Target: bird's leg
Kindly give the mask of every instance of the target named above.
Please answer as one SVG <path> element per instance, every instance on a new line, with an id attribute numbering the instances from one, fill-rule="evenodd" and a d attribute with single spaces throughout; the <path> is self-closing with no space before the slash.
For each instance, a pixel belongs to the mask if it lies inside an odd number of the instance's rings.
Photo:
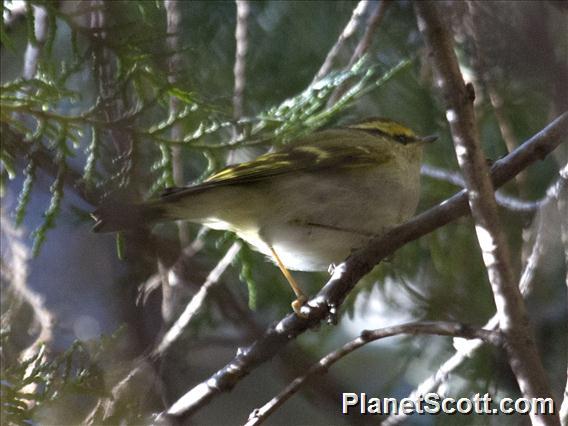
<path id="1" fill-rule="evenodd" d="M 296 296 L 296 300 L 293 301 L 291 305 L 293 310 L 299 317 L 306 318 L 306 315 L 301 312 L 301 308 L 303 304 L 307 301 L 307 298 L 291 274 L 285 266 L 273 248 L 269 246 L 271 252 L 275 259 L 278 266 L 290 285 Z"/>

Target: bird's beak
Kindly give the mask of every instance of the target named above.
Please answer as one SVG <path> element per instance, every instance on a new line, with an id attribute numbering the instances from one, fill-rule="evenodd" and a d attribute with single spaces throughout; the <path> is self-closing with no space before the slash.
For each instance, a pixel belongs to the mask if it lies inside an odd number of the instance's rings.
<path id="1" fill-rule="evenodd" d="M 438 138 L 438 136 L 436 135 L 431 135 L 420 138 L 422 139 L 419 140 L 424 143 L 428 143 L 428 144 L 433 142 L 437 140 Z"/>

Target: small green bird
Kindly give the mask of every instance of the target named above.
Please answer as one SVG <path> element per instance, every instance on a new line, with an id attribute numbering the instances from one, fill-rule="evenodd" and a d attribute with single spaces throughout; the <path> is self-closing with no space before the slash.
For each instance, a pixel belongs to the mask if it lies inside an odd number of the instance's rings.
<path id="1" fill-rule="evenodd" d="M 200 184 L 188 187 L 167 189 L 160 198 L 133 205 L 104 204 L 91 214 L 96 221 L 93 230 L 97 232 L 113 232 L 141 227 L 164 221 L 185 220 L 215 229 L 232 231 L 257 250 L 271 258 L 281 269 L 297 297 L 292 306 L 299 315 L 301 306 L 307 299 L 288 270 L 311 271 L 323 271 L 342 261 L 355 249 L 362 247 L 370 238 L 383 233 L 414 215 L 420 197 L 420 168 L 424 144 L 435 140 L 436 136 L 420 137 L 404 125 L 388 119 L 373 118 L 343 127 L 320 131 L 291 143 L 279 151 L 265 154 L 251 161 L 227 167 Z"/>

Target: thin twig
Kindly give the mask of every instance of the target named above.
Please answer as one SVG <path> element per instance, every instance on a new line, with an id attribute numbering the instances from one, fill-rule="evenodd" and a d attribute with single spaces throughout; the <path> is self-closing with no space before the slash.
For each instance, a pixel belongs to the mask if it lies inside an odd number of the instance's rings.
<path id="1" fill-rule="evenodd" d="M 329 73 L 338 54 L 346 40 L 352 36 L 357 30 L 361 22 L 363 16 L 366 12 L 371 2 L 367 0 L 361 0 L 354 9 L 351 17 L 338 39 L 332 48 L 328 53 L 324 62 L 316 74 L 313 80 L 314 82 L 320 79 Z"/>
<path id="2" fill-rule="evenodd" d="M 237 18 L 235 32 L 236 48 L 234 68 L 234 76 L 233 113 L 234 119 L 240 119 L 244 113 L 244 94 L 246 82 L 246 56 L 248 48 L 248 16 L 250 12 L 250 5 L 248 0 L 236 0 Z"/>
<path id="3" fill-rule="evenodd" d="M 321 375 L 315 380 L 311 380 L 307 383 L 299 390 L 301 398 L 311 405 L 318 408 L 320 412 L 333 411 L 337 410 L 337 396 L 342 394 L 345 388 L 349 386 L 347 382 L 342 379 L 341 375 Z M 281 383 L 288 383 L 292 381 L 297 377 L 304 374 L 310 367 L 318 362 L 319 357 L 312 353 L 311 347 L 305 348 L 299 344 L 292 344 L 284 349 L 275 361 L 279 362 L 281 366 L 280 371 L 283 373 L 279 379 Z M 349 419 L 349 426 L 368 426 L 368 420 L 363 416 L 356 416 Z"/>
<path id="4" fill-rule="evenodd" d="M 235 53 L 235 60 L 233 69 L 234 79 L 233 104 L 233 117 L 236 124 L 245 115 L 244 105 L 246 82 L 246 56 L 248 49 L 248 19 L 250 11 L 250 4 L 248 0 L 235 0 L 236 12 L 235 42 L 236 46 Z M 248 149 L 236 149 L 232 148 L 227 154 L 226 159 L 226 164 L 231 164 L 250 159 Z M 245 136 L 240 125 L 234 124 L 232 131 L 232 137 L 230 141 L 230 145 L 238 145 L 240 140 Z"/>
<path id="5" fill-rule="evenodd" d="M 364 330 L 359 337 L 347 343 L 340 348 L 323 357 L 308 369 L 306 373 L 298 377 L 286 386 L 284 390 L 259 409 L 255 409 L 250 415 L 244 426 L 260 425 L 278 408 L 298 391 L 301 386 L 310 378 L 316 375 L 326 373 L 333 364 L 368 343 L 388 337 L 404 334 L 417 335 L 438 335 L 460 337 L 470 339 L 481 339 L 499 344 L 499 336 L 492 331 L 474 328 L 457 323 L 445 322 L 414 322 L 373 330 Z"/>
<path id="6" fill-rule="evenodd" d="M 396 227 L 380 238 L 373 238 L 366 247 L 354 253 L 343 263 L 336 268 L 332 277 L 314 298 L 309 301 L 306 314 L 310 317 L 303 319 L 294 314 L 288 315 L 276 324 L 268 328 L 262 337 L 258 339 L 250 346 L 240 351 L 237 356 L 224 367 L 179 398 L 164 415 L 187 418 L 209 403 L 215 397 L 230 390 L 252 371 L 266 361 L 274 357 L 288 342 L 312 327 L 318 326 L 322 320 L 335 316 L 343 301 L 359 280 L 384 258 L 389 256 L 408 242 L 415 240 L 463 216 L 468 214 L 467 193 L 463 190 L 452 197 L 401 225 Z M 495 187 L 501 186 L 538 159 L 543 159 L 568 137 L 568 111 L 532 137 L 512 153 L 494 164 L 491 173 Z"/>
<path id="7" fill-rule="evenodd" d="M 90 16 L 90 28 L 93 33 L 93 38 L 103 41 L 100 45 L 95 45 L 93 52 L 93 72 L 99 94 L 103 102 L 104 107 L 100 110 L 103 119 L 103 123 L 111 122 L 123 116 L 126 108 L 121 98 L 117 94 L 115 90 L 116 80 L 116 60 L 112 55 L 112 51 L 104 47 L 104 41 L 108 39 L 109 35 L 106 29 L 107 21 L 107 7 L 102 0 L 91 0 L 93 10 Z M 122 128 L 119 127 L 110 129 L 111 141 L 117 151 L 117 155 L 122 161 L 121 167 L 127 174 L 132 170 L 131 157 L 133 143 L 131 135 Z"/>
<path id="8" fill-rule="evenodd" d="M 387 8 L 391 0 L 381 0 L 367 21 L 365 32 L 352 55 L 346 68 L 348 69 L 352 67 L 357 61 L 361 59 L 371 46 L 374 35 L 385 14 Z M 346 82 L 336 88 L 329 98 L 327 104 L 331 105 L 335 104 L 340 97 L 345 93 L 348 87 L 348 83 Z"/>
<path id="9" fill-rule="evenodd" d="M 152 352 L 152 356 L 156 357 L 164 353 L 179 337 L 195 315 L 202 307 L 206 297 L 210 290 L 219 280 L 221 276 L 234 259 L 241 247 L 241 242 L 235 242 L 227 251 L 224 256 L 210 273 L 198 292 L 194 295 L 190 302 L 182 313 L 164 336 L 161 341 Z"/>
<path id="10" fill-rule="evenodd" d="M 95 425 L 99 419 L 108 419 L 114 417 L 117 403 L 122 400 L 124 393 L 131 387 L 133 382 L 143 374 L 147 377 L 147 376 L 155 374 L 155 370 L 141 358 L 137 358 L 133 362 L 135 366 L 123 379 L 114 386 L 111 392 L 112 397 L 103 398 L 99 398 L 92 410 L 88 413 L 83 422 L 83 424 L 90 425 Z"/>
<path id="11" fill-rule="evenodd" d="M 374 35 L 384 16 L 390 0 L 381 0 L 379 4 L 376 6 L 374 11 L 368 19 L 365 32 L 349 61 L 347 68 L 351 68 L 369 49 L 372 43 Z"/>
<path id="12" fill-rule="evenodd" d="M 534 276 L 545 249 L 545 230 L 551 224 L 550 215 L 550 210 L 554 208 L 560 201 L 559 195 L 562 187 L 566 185 L 566 181 L 560 176 L 558 180 L 547 190 L 547 195 L 543 201 L 537 219 L 536 224 L 533 226 L 535 237 L 530 253 L 527 258 L 519 280 L 519 287 L 521 294 L 525 297 L 531 293 L 534 281 Z"/>
<path id="13" fill-rule="evenodd" d="M 494 112 L 499 128 L 502 137 L 509 152 L 513 151 L 518 145 L 518 141 L 514 134 L 513 130 L 505 114 L 503 106 L 503 100 L 494 86 L 494 83 L 487 77 L 485 83 L 489 97 L 490 102 Z M 523 181 L 527 179 L 523 172 L 517 176 L 519 177 L 523 177 Z"/>
<path id="14" fill-rule="evenodd" d="M 495 193 L 496 200 L 499 205 L 511 211 L 524 213 L 533 214 L 538 210 L 547 197 L 543 199 L 535 201 L 527 201 L 504 193 L 504 192 L 500 190 Z M 452 184 L 463 188 L 465 187 L 465 183 L 461 173 L 447 170 L 424 164 L 421 169 L 421 174 L 431 178 L 448 182 Z"/>
<path id="15" fill-rule="evenodd" d="M 103 419 L 113 415 L 116 408 L 117 402 L 121 401 L 122 397 L 142 375 L 154 374 L 151 368 L 160 361 L 160 359 L 171 346 L 181 335 L 184 330 L 202 307 L 207 296 L 219 282 L 219 278 L 234 258 L 240 249 L 240 243 L 235 243 L 229 249 L 209 275 L 200 289 L 193 297 L 177 320 L 159 342 L 148 352 L 149 356 L 141 355 L 132 362 L 133 368 L 112 388 L 112 398 L 104 398 L 98 401 L 98 405 L 89 417 L 94 418 L 99 409 L 103 409 Z M 207 231 L 203 229 L 194 242 L 183 249 L 175 264 L 169 268 L 170 272 L 177 271 L 183 268 L 183 263 L 200 249 L 203 243 L 202 239 Z M 241 323 L 249 325 L 246 320 Z"/>
<path id="16" fill-rule="evenodd" d="M 512 127 L 506 116 L 503 104 L 503 99 L 499 94 L 496 85 L 495 80 L 489 71 L 484 55 L 485 53 L 484 46 L 488 45 L 489 41 L 484 39 L 485 34 L 484 29 L 482 24 L 487 17 L 483 15 L 487 12 L 481 3 L 473 1 L 468 1 L 467 6 L 471 20 L 470 26 L 475 49 L 474 64 L 478 75 L 487 93 L 503 140 L 509 152 L 513 151 L 518 145 L 518 141 L 514 134 Z M 518 187 L 519 193 L 523 197 L 527 195 L 525 185 L 527 177 L 526 173 L 521 173 L 515 179 Z"/>
<path id="17" fill-rule="evenodd" d="M 504 335 L 510 365 L 515 375 L 523 396 L 527 398 L 552 398 L 552 393 L 541 361 L 522 297 L 514 278 L 507 241 L 500 222 L 492 184 L 475 125 L 472 97 L 462 78 L 451 37 L 440 16 L 436 5 L 429 1 L 415 3 L 418 25 L 427 45 L 440 87 L 446 102 L 446 114 L 452 133 L 456 154 L 466 182 L 469 203 L 476 226 L 476 232 L 491 285 L 498 314 L 500 329 Z M 533 424 L 559 424 L 558 415 L 544 415 L 531 412 L 530 416 Z"/>

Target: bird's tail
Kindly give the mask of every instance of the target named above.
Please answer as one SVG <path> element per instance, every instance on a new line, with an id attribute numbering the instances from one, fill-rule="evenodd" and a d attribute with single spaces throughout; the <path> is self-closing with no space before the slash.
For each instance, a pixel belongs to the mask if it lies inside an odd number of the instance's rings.
<path id="1" fill-rule="evenodd" d="M 176 219 L 169 216 L 165 207 L 162 203 L 154 202 L 149 202 L 137 204 L 122 204 L 114 202 L 109 202 L 101 205 L 95 211 L 91 213 L 91 217 L 95 220 L 95 224 L 92 229 L 95 232 L 100 233 L 113 232 L 136 229 L 151 225 L 155 223 L 167 220 Z"/>

